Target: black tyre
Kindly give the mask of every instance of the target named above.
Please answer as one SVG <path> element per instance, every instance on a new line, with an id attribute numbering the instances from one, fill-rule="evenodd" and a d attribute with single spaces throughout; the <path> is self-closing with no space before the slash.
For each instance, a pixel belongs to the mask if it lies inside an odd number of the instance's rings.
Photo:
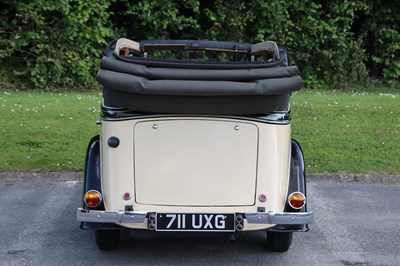
<path id="1" fill-rule="evenodd" d="M 292 242 L 293 234 L 292 232 L 267 232 L 267 236 L 268 246 L 270 250 L 278 252 L 284 252 L 288 251 L 290 247 Z"/>
<path id="2" fill-rule="evenodd" d="M 96 230 L 95 233 L 95 237 L 96 243 L 99 249 L 102 250 L 111 250 L 115 248 L 119 241 L 120 237 L 120 231 L 118 230 Z"/>

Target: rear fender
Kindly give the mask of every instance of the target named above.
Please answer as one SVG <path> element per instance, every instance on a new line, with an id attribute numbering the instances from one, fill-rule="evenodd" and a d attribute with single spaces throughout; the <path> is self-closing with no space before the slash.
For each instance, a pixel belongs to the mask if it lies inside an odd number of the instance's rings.
<path id="1" fill-rule="evenodd" d="M 100 147 L 100 139 L 99 135 L 92 137 L 89 143 L 86 154 L 86 158 L 83 189 L 82 207 L 87 210 L 105 210 L 103 202 L 97 207 L 93 208 L 89 207 L 84 203 L 83 198 L 86 192 L 90 190 L 96 190 L 102 193 L 101 180 Z M 80 226 L 83 229 L 108 229 L 121 228 L 114 224 L 86 222 L 82 222 Z"/>
<path id="2" fill-rule="evenodd" d="M 304 158 L 302 150 L 300 144 L 295 140 L 291 140 L 291 153 L 290 172 L 290 176 L 288 190 L 288 195 L 294 192 L 302 192 L 306 197 L 306 178 Z M 291 208 L 288 203 L 286 203 L 285 212 L 303 212 L 307 211 L 306 204 L 302 209 L 298 210 Z"/>
<path id="3" fill-rule="evenodd" d="M 290 173 L 288 191 L 288 196 L 293 192 L 297 191 L 302 192 L 306 197 L 306 178 L 304 158 L 302 150 L 299 143 L 295 140 L 291 140 L 291 152 Z M 268 231 L 289 232 L 304 232 L 309 230 L 308 225 L 306 224 L 302 224 L 300 225 L 278 225 L 268 230 Z M 284 212 L 307 212 L 307 204 L 301 209 L 293 209 L 287 202 L 285 208 Z"/>
<path id="4" fill-rule="evenodd" d="M 102 193 L 101 184 L 100 161 L 100 140 L 99 135 L 93 137 L 89 143 L 87 150 L 86 157 L 85 169 L 84 178 L 84 188 L 83 195 L 90 190 L 96 190 Z M 89 209 L 104 210 L 104 206 L 102 202 L 97 208 L 91 208 L 85 205 L 82 200 L 83 208 L 85 209 Z"/>

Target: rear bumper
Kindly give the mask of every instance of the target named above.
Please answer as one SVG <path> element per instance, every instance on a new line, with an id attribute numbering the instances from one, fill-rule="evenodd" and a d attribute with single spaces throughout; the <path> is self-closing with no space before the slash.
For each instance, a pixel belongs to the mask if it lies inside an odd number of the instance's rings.
<path id="1" fill-rule="evenodd" d="M 148 213 L 146 212 L 119 211 L 115 212 L 92 210 L 85 210 L 81 208 L 78 208 L 77 213 L 77 220 L 82 222 L 101 223 L 115 223 L 119 224 L 124 223 L 144 223 Z M 272 212 L 265 213 L 244 213 L 244 216 L 249 224 L 263 224 L 267 225 L 271 224 L 282 225 L 304 225 L 313 223 L 313 212 L 304 212 L 294 213 L 284 212 L 280 213 Z"/>
<path id="2" fill-rule="evenodd" d="M 111 212 L 107 211 L 89 210 L 85 210 L 82 208 L 78 208 L 77 213 L 77 220 L 83 222 L 111 223 L 143 223 L 147 215 L 147 212 L 141 212 L 123 211 Z"/>
<path id="3" fill-rule="evenodd" d="M 280 213 L 272 212 L 265 213 L 244 213 L 248 223 L 253 224 L 264 224 L 291 225 L 312 224 L 313 222 L 313 212 L 300 212 L 296 213 L 284 212 Z"/>

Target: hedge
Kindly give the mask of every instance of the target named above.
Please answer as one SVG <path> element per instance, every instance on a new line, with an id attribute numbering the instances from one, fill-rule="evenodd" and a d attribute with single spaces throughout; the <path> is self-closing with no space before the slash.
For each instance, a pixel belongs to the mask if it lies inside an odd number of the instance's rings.
<path id="1" fill-rule="evenodd" d="M 219 0 L 209 1 L 187 0 L 180 1 L 164 0 L 145 0 L 139 1 L 117 0 L 91 1 L 75 0 L 33 0 L 29 1 L 0 1 L 0 85 L 20 88 L 49 90 L 61 88 L 71 90 L 96 88 L 94 77 L 105 45 L 113 39 L 121 36 L 137 40 L 146 39 L 201 39 L 256 42 L 268 40 L 275 40 L 288 48 L 292 63 L 300 67 L 306 86 L 311 87 L 343 88 L 351 84 L 362 84 L 370 80 L 378 80 L 398 87 L 400 78 L 400 1 L 368 0 L 351 1 L 347 0 L 330 1 L 326 0 L 263 0 L 243 1 L 235 0 L 225 1 Z"/>

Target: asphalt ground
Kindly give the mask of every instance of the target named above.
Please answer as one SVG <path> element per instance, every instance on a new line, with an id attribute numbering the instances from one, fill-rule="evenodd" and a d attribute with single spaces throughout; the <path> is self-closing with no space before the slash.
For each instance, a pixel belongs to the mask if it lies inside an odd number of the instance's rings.
<path id="1" fill-rule="evenodd" d="M 400 265 L 400 209 L 398 202 L 400 191 L 400 182 L 394 182 L 397 177 L 391 176 L 386 184 L 380 181 L 389 179 L 381 177 L 373 182 L 369 179 L 364 182 L 360 174 L 351 182 L 325 175 L 309 176 L 307 186 L 308 208 L 314 212 L 315 220 L 308 233 L 295 233 L 292 246 L 287 253 L 273 253 L 266 248 L 265 232 L 250 232 L 237 235 L 235 243 L 231 243 L 225 236 L 213 236 L 183 237 L 159 236 L 136 231 L 124 237 L 116 250 L 109 252 L 99 251 L 96 246 L 93 232 L 79 229 L 79 224 L 76 220 L 76 208 L 80 206 L 82 187 L 82 173 L 8 174 L 3 173 L 0 178 L 0 265 L 244 265 L 367 265 L 396 266 Z"/>

